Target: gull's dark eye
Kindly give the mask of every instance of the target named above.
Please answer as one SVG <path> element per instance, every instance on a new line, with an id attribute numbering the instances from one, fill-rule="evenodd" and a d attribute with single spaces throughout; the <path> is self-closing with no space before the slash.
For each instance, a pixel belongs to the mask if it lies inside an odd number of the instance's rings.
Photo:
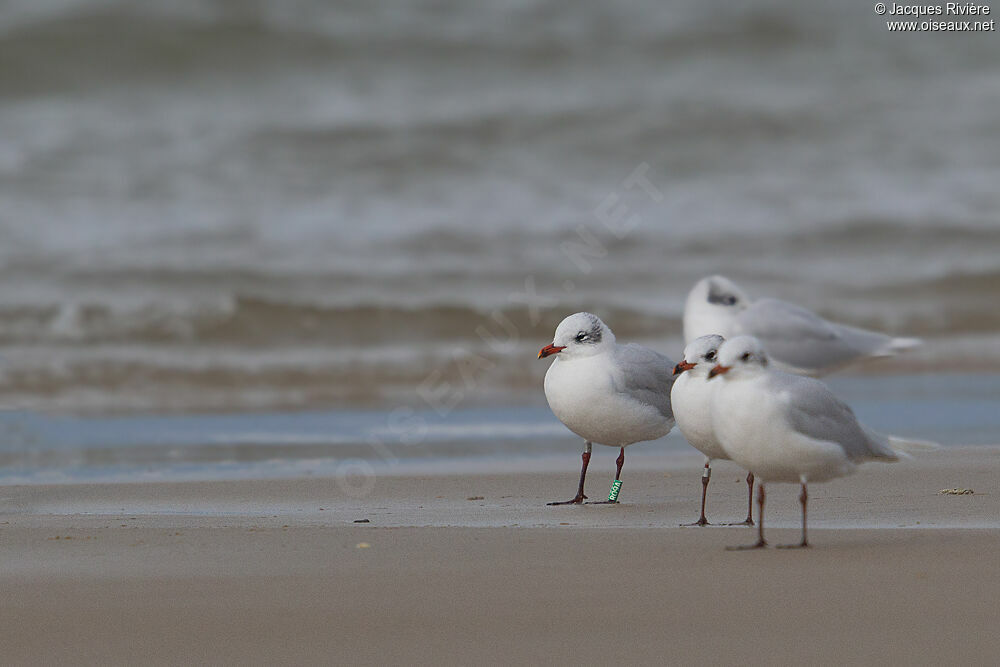
<path id="1" fill-rule="evenodd" d="M 742 355 L 741 359 L 744 361 L 749 361 L 751 357 L 751 352 L 747 352 Z"/>
<path id="2" fill-rule="evenodd" d="M 721 302 L 725 305 L 731 306 L 737 304 L 737 298 L 732 295 L 726 295 L 721 298 Z"/>
<path id="3" fill-rule="evenodd" d="M 588 336 L 585 332 L 579 332 L 575 337 L 575 341 L 580 342 L 582 342 L 586 340 Z"/>
<path id="4" fill-rule="evenodd" d="M 705 355 L 705 359 L 708 361 L 713 361 L 716 357 L 716 352 L 715 350 L 711 350 Z"/>

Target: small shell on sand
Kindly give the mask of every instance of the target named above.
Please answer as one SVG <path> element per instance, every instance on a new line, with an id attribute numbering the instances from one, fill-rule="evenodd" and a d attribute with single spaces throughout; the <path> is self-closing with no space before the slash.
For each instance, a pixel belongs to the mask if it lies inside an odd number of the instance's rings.
<path id="1" fill-rule="evenodd" d="M 951 489 L 943 489 L 939 491 L 939 495 L 973 495 L 974 493 L 973 489 L 959 488 L 955 488 Z"/>

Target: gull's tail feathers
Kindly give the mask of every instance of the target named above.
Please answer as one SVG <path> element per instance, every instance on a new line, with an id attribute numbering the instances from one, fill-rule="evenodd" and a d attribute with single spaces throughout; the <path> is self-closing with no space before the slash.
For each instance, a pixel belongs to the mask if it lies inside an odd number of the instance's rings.
<path id="1" fill-rule="evenodd" d="M 914 454 L 920 454 L 940 450 L 941 444 L 930 441 L 905 438 L 889 435 L 889 444 L 893 451 L 905 457 L 909 457 Z"/>
<path id="2" fill-rule="evenodd" d="M 892 356 L 912 349 L 921 346 L 923 343 L 922 339 L 916 338 L 892 338 L 881 348 L 875 353 L 881 356 Z"/>

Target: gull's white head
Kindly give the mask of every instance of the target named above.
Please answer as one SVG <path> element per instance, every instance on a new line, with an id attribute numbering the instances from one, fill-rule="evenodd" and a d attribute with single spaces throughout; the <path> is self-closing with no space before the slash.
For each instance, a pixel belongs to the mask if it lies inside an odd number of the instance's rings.
<path id="1" fill-rule="evenodd" d="M 769 362 L 766 354 L 759 340 L 751 336 L 739 336 L 723 343 L 718 352 L 717 358 L 718 364 L 712 368 L 709 374 L 709 378 L 724 374 L 728 377 L 737 377 L 756 374 L 765 371 Z"/>
<path id="2" fill-rule="evenodd" d="M 725 340 L 721 335 L 712 334 L 697 338 L 684 348 L 684 360 L 674 367 L 674 376 L 687 371 L 698 377 L 707 378 L 711 368 L 716 365 L 718 350 Z"/>
<path id="3" fill-rule="evenodd" d="M 733 281 L 720 275 L 713 275 L 699 281 L 690 292 L 689 298 L 696 298 L 709 304 L 720 307 L 741 310 L 748 306 L 750 302 L 749 296 Z"/>
<path id="4" fill-rule="evenodd" d="M 732 281 L 722 276 L 714 275 L 700 280 L 690 291 L 685 303 L 684 318 L 684 332 L 686 342 L 690 342 L 701 336 L 711 334 L 729 335 L 732 318 L 751 304 L 748 294 Z"/>
<path id="5" fill-rule="evenodd" d="M 579 357 L 597 354 L 606 350 L 615 343 L 615 337 L 611 330 L 597 316 L 584 312 L 580 312 L 567 317 L 557 327 L 552 343 L 542 348 L 539 353 L 538 358 L 543 358 L 554 354 L 558 354 L 565 357 Z"/>

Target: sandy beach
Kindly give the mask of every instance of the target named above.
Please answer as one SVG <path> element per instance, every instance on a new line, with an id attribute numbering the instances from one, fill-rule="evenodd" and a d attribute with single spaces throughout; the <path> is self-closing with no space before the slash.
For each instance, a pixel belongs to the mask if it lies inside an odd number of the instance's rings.
<path id="1" fill-rule="evenodd" d="M 991 662 L 1000 651 L 995 629 L 1000 591 L 1000 492 L 1000 448 L 948 449 L 894 465 L 868 465 L 852 477 L 811 488 L 812 550 L 728 552 L 723 547 L 752 540 L 751 530 L 737 527 L 679 527 L 697 516 L 698 457 L 677 457 L 669 468 L 627 470 L 620 506 L 547 507 L 543 504 L 573 492 L 575 460 L 561 473 L 379 477 L 371 494 L 361 499 L 339 496 L 331 479 L 170 484 L 23 486 L 1 488 L 3 659 L 15 664 L 90 663 L 440 663 L 502 662 L 797 664 Z M 745 488 L 739 469 L 721 463 L 714 472 L 708 518 L 718 522 L 742 518 Z M 772 544 L 797 538 L 798 507 L 795 487 L 771 485 L 766 519 Z M 594 468 L 588 490 L 593 499 L 606 491 L 607 471 Z M 956 487 L 973 489 L 973 495 L 941 495 L 939 490 Z"/>

